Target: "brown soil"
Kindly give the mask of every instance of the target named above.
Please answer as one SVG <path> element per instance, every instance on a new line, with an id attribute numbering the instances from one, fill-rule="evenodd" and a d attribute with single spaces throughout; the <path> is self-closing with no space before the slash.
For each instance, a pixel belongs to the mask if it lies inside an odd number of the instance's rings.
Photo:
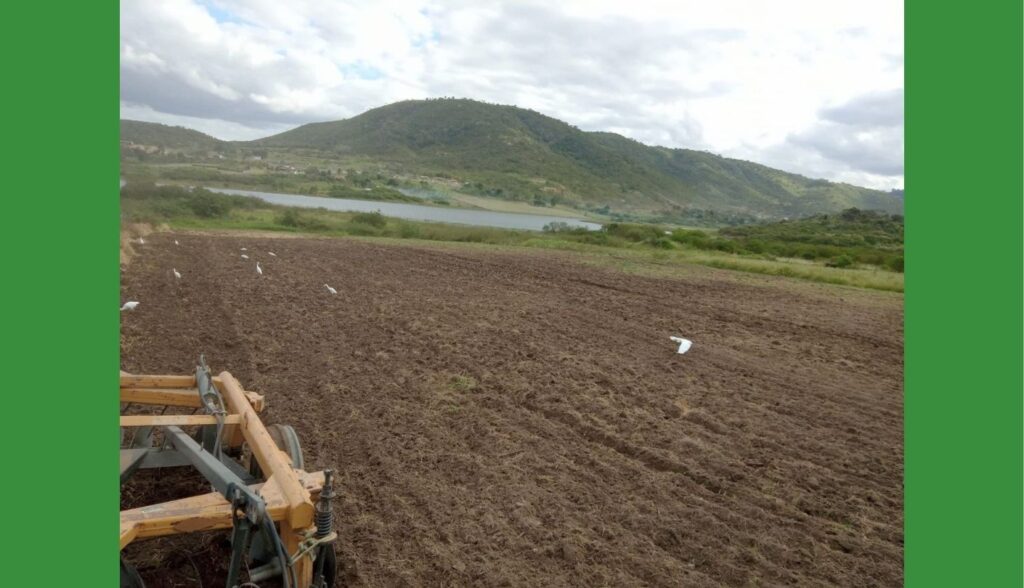
<path id="1" fill-rule="evenodd" d="M 790 585 L 899 586 L 903 580 L 902 299 L 896 296 L 775 279 L 737 280 L 731 272 L 703 269 L 684 279 L 650 278 L 586 266 L 563 255 L 371 244 L 362 241 L 157 233 L 149 236 L 122 277 L 123 298 L 142 302 L 135 311 L 122 313 L 122 369 L 138 373 L 188 373 L 202 351 L 215 371 L 226 370 L 269 399 L 264 421 L 294 424 L 303 441 L 308 469 L 332 467 L 340 472 L 339 575 L 347 585 L 370 586 L 705 586 Z M 217 541 L 191 537 L 189 554 L 142 564 L 143 577 L 156 585 L 195 586 L 196 566 L 216 575 Z M 671 334 L 693 339 L 689 354 L 677 356 Z M 128 557 L 145 563 L 146 542 L 128 548 Z"/>

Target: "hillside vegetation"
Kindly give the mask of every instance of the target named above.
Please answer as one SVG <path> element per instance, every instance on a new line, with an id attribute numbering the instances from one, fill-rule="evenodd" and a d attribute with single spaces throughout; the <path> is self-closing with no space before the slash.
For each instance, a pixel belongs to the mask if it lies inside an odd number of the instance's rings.
<path id="1" fill-rule="evenodd" d="M 142 130 L 147 123 L 122 124 L 122 140 L 175 147 L 191 143 L 196 149 L 240 155 L 259 153 L 261 160 L 302 160 L 338 168 L 371 162 L 378 172 L 397 178 L 427 178 L 466 194 L 529 202 L 547 206 L 564 205 L 621 220 L 644 220 L 683 224 L 730 225 L 761 219 L 795 217 L 834 212 L 853 207 L 901 213 L 903 201 L 885 192 L 809 178 L 749 162 L 721 157 L 707 152 L 648 146 L 615 134 L 585 131 L 532 110 L 459 99 L 398 102 L 341 121 L 313 123 L 256 141 L 223 143 L 200 133 L 190 137 L 181 136 L 184 129 L 155 125 Z"/>
<path id="2" fill-rule="evenodd" d="M 226 143 L 209 135 L 184 127 L 128 120 L 120 120 L 120 141 L 140 145 L 149 145 L 175 149 L 192 150 L 213 149 L 223 149 Z"/>
<path id="3" fill-rule="evenodd" d="M 728 227 L 719 231 L 718 241 L 730 240 L 731 246 L 721 247 L 704 232 L 697 236 L 696 231 L 676 231 L 673 237 L 680 241 L 708 246 L 722 250 L 810 260 L 822 260 L 832 267 L 848 267 L 857 264 L 868 264 L 902 272 L 904 268 L 904 220 L 902 215 L 889 215 L 873 211 L 864 211 L 853 208 L 834 214 L 824 214 L 802 219 L 738 227 Z"/>

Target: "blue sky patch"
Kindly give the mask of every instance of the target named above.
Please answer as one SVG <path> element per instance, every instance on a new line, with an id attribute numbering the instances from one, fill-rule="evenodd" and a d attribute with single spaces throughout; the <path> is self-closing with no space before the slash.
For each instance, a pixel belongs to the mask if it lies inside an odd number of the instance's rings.
<path id="1" fill-rule="evenodd" d="M 347 77 L 355 77 L 367 80 L 375 80 L 383 77 L 383 72 L 375 67 L 360 61 L 357 62 L 341 65 L 339 70 Z"/>

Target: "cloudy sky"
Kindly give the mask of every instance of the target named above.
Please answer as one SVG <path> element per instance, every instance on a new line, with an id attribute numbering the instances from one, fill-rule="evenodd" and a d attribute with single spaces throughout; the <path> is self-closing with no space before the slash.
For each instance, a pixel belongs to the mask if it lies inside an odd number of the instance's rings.
<path id="1" fill-rule="evenodd" d="M 397 100 L 452 96 L 527 107 L 590 130 L 613 131 L 649 144 L 700 149 L 818 177 L 884 189 L 903 187 L 903 9 L 900 0 L 771 1 L 544 1 L 472 2 L 407 0 L 383 3 L 336 0 L 121 0 L 121 117 L 191 127 L 224 139 L 255 139 L 309 122 L 346 118 Z"/>

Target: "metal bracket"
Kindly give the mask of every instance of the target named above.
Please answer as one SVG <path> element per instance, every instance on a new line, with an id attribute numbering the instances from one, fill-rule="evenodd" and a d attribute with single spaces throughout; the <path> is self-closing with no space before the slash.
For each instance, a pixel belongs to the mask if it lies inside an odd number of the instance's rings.
<path id="1" fill-rule="evenodd" d="M 184 455 L 201 474 L 210 482 L 214 489 L 228 500 L 233 500 L 232 491 L 240 492 L 245 496 L 246 502 L 247 517 L 256 525 L 266 516 L 265 503 L 263 499 L 249 489 L 245 481 L 217 457 L 206 451 L 193 439 L 178 427 L 174 426 L 161 427 L 175 449 Z"/>
<path id="2" fill-rule="evenodd" d="M 332 531 L 330 534 L 320 538 L 315 537 L 312 532 L 307 534 L 300 545 L 297 553 L 290 558 L 290 563 L 293 565 L 309 552 L 323 544 L 334 542 L 338 537 L 337 532 Z"/>
<path id="3" fill-rule="evenodd" d="M 221 441 L 224 425 L 224 417 L 227 413 L 222 396 L 214 385 L 211 373 L 206 363 L 204 355 L 200 355 L 200 360 L 196 370 L 196 383 L 201 402 L 207 412 L 216 417 L 217 421 L 216 427 L 212 430 L 208 427 L 203 427 L 201 431 L 203 446 L 209 451 L 219 458 L 221 451 Z"/>

